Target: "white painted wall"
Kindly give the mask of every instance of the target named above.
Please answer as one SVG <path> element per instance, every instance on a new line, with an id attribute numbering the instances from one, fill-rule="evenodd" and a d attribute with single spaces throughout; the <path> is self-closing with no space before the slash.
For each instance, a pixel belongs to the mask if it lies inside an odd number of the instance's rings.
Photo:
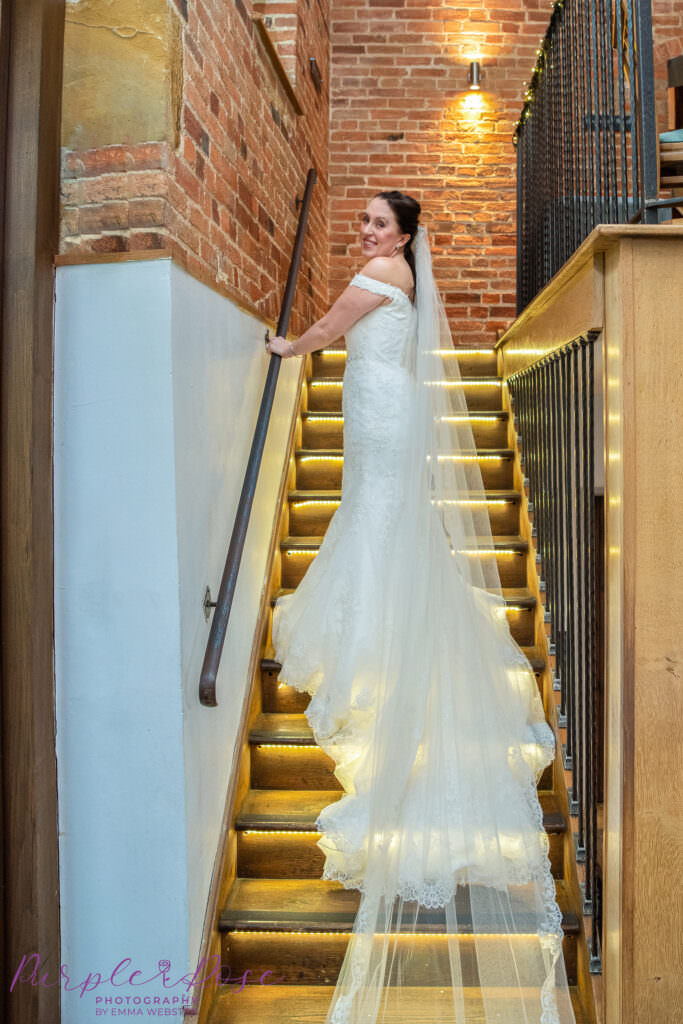
<path id="1" fill-rule="evenodd" d="M 97 1009 L 143 1005 L 145 998 L 181 999 L 185 985 L 168 986 L 195 968 L 247 677 L 247 671 L 298 372 L 298 360 L 284 360 L 218 683 L 218 708 L 199 706 L 196 688 L 208 632 L 201 604 L 207 583 L 217 593 L 268 363 L 263 344 L 263 325 L 165 259 L 68 267 L 57 271 L 55 364 L 55 636 L 62 935 L 62 957 L 74 985 L 100 971 L 104 982 L 89 992 L 63 993 L 63 1024 L 91 1024 Z M 107 980 L 117 963 L 128 956 L 133 963 L 111 983 Z M 143 984 L 157 972 L 158 961 L 171 961 L 165 979 Z M 126 982 L 133 969 L 140 969 L 136 988 Z M 104 1003 L 128 997 L 143 1003 Z"/>

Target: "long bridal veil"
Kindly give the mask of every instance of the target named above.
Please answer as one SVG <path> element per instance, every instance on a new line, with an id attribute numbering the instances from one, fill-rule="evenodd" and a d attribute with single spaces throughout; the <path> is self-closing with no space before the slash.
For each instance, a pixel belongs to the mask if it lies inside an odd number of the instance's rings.
<path id="1" fill-rule="evenodd" d="M 532 667 L 511 637 L 496 563 L 482 478 L 446 316 L 434 281 L 427 232 L 421 226 L 415 242 L 417 338 L 403 369 L 414 378 L 414 399 L 405 410 L 413 428 L 405 451 L 404 498 L 397 510 L 392 558 L 385 593 L 392 596 L 378 611 L 379 624 L 373 662 L 376 701 L 368 710 L 364 746 L 350 758 L 342 798 L 362 807 L 367 836 L 364 864 L 339 879 L 347 886 L 361 889 L 360 904 L 326 1020 L 328 1024 L 386 1024 L 399 1020 L 447 1024 L 567 1024 L 574 1020 L 562 952 L 563 936 L 536 783 L 554 754 L 554 736 L 546 722 Z M 330 850 L 343 848 L 343 836 L 329 836 Z"/>

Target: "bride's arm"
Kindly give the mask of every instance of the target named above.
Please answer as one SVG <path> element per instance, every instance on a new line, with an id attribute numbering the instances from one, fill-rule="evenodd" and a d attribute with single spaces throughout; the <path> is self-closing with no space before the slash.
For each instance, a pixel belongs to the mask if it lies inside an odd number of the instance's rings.
<path id="1" fill-rule="evenodd" d="M 269 352 L 278 354 L 285 358 L 294 355 L 302 355 L 324 348 L 346 333 L 362 316 L 386 302 L 385 296 L 349 285 L 342 293 L 324 316 L 317 321 L 300 336 L 292 342 L 278 336 L 271 338 L 267 347 Z"/>

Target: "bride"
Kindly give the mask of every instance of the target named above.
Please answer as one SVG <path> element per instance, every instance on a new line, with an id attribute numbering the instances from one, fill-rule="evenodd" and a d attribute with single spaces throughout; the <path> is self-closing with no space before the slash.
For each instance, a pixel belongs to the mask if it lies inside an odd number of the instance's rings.
<path id="1" fill-rule="evenodd" d="M 343 797 L 322 810 L 316 822 L 325 859 L 323 877 L 361 891 L 359 907 L 325 1024 L 367 1024 L 416 1021 L 444 1024 L 567 1024 L 575 1021 L 562 954 L 562 929 L 536 785 L 542 771 L 554 758 L 554 735 L 547 725 L 532 666 L 510 634 L 493 546 L 483 484 L 447 320 L 433 277 L 429 244 L 416 199 L 395 190 L 374 195 L 362 216 L 360 233 L 365 265 L 325 315 L 295 341 L 273 337 L 266 347 L 282 359 L 315 351 L 345 334 L 347 355 L 343 389 L 344 457 L 341 500 L 317 554 L 295 592 L 278 598 L 273 613 L 272 638 L 283 681 L 312 695 L 305 712 L 319 746 L 334 759 Z"/>

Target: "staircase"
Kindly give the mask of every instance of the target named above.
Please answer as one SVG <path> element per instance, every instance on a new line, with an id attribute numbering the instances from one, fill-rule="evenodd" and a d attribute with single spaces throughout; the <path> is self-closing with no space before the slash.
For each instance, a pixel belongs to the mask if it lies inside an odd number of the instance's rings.
<path id="1" fill-rule="evenodd" d="M 252 688 L 248 735 L 240 765 L 233 825 L 229 831 L 225 873 L 221 890 L 225 895 L 218 921 L 223 972 L 230 982 L 217 990 L 207 1017 L 210 1024 L 260 1024 L 272 1019 L 285 1024 L 319 1024 L 324 1020 L 358 906 L 359 892 L 320 879 L 324 862 L 313 826 L 319 810 L 342 795 L 332 760 L 316 745 L 303 712 L 310 697 L 276 681 L 280 666 L 271 658 L 270 617 L 264 625 L 265 645 L 259 675 Z M 453 354 L 458 358 L 487 496 L 498 566 L 512 632 L 535 669 L 551 724 L 557 724 L 545 619 L 523 474 L 505 391 L 497 374 L 494 351 Z M 280 542 L 271 577 L 271 608 L 277 595 L 295 589 L 314 558 L 339 500 L 343 459 L 342 385 L 345 351 L 329 350 L 311 357 L 290 463 L 287 498 L 281 513 Z M 577 1022 L 591 1024 L 595 1018 L 564 774 L 558 761 L 544 771 L 539 787 L 558 901 L 563 912 L 564 954 Z M 420 1013 L 420 988 L 407 990 L 402 1024 L 431 1024 Z M 473 1012 L 467 1023 L 476 1021 L 477 988 L 469 990 Z"/>

